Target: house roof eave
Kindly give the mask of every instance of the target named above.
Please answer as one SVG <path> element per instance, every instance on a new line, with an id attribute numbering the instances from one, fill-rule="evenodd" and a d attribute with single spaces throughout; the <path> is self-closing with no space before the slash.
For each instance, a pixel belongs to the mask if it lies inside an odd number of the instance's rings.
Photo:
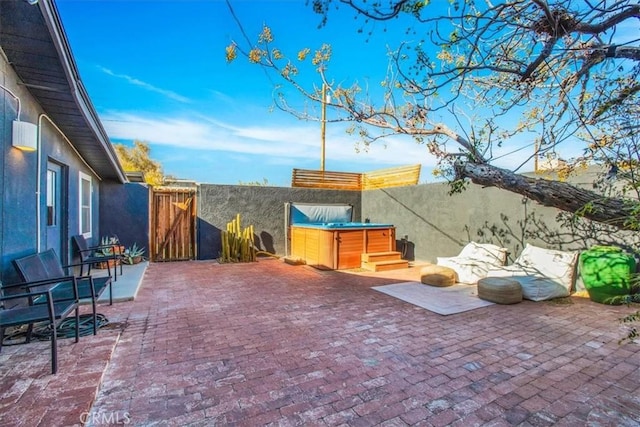
<path id="1" fill-rule="evenodd" d="M 31 5 L 25 1 L 0 2 L 0 43 L 7 58 L 18 75 L 21 84 L 25 86 L 38 102 L 46 114 L 64 134 L 83 159 L 102 180 L 114 180 L 124 184 L 128 181 L 112 145 L 82 82 L 58 12 L 53 0 L 40 0 L 37 4 Z"/>

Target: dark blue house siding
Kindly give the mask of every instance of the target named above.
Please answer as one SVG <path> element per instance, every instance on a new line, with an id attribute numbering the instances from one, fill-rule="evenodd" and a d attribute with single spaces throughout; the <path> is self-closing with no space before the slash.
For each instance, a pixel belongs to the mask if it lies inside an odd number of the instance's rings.
<path id="1" fill-rule="evenodd" d="M 12 122 L 17 118 L 18 110 L 18 104 L 15 98 L 4 89 L 0 89 L 0 98 L 2 102 L 2 115 L 0 120 L 2 128 L 2 153 L 1 157 L 2 185 L 2 202 L 0 216 L 0 247 L 1 259 L 0 280 L 7 282 L 15 280 L 16 275 L 11 264 L 12 259 L 34 252 L 36 240 L 36 178 L 37 158 L 36 153 L 20 151 L 12 146 Z M 9 83 L 18 79 L 3 58 L 0 65 L 2 73 L 0 83 L 19 97 L 21 101 L 21 120 L 34 123 L 34 115 L 27 106 L 29 97 L 27 92 L 15 86 L 11 87 Z"/>
<path id="2" fill-rule="evenodd" d="M 0 59 L 0 84 L 14 93 L 21 100 L 21 121 L 39 124 L 40 138 L 40 146 L 36 152 L 27 152 L 12 147 L 12 123 L 17 117 L 17 101 L 5 90 L 0 88 L 0 132 L 1 138 L 0 171 L 2 179 L 0 186 L 0 280 L 7 283 L 17 281 L 17 275 L 11 263 L 13 259 L 51 247 L 51 242 L 47 240 L 46 207 L 46 186 L 47 162 L 51 160 L 60 165 L 64 172 L 63 191 L 61 225 L 64 232 L 59 250 L 62 260 L 67 261 L 72 258 L 70 236 L 79 233 L 79 177 L 81 172 L 91 177 L 93 183 L 92 206 L 92 238 L 94 242 L 99 241 L 99 214 L 100 180 L 87 164 L 78 156 L 67 140 L 45 116 L 39 106 L 26 89 L 17 85 L 18 78 L 4 59 Z M 38 204 L 40 208 L 40 215 L 38 220 Z M 41 182 L 38 187 L 38 176 Z"/>

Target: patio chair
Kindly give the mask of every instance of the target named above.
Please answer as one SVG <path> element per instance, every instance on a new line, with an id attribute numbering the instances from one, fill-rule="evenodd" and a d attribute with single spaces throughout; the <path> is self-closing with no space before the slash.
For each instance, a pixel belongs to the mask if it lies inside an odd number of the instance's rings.
<path id="1" fill-rule="evenodd" d="M 75 266 L 75 265 L 62 265 L 54 249 L 49 249 L 43 252 L 14 260 L 14 266 L 23 280 L 28 282 L 48 279 L 53 280 L 53 279 L 66 276 L 64 269 Z M 79 299 L 90 299 L 92 304 L 93 330 L 93 335 L 97 334 L 97 302 L 108 286 L 109 290 L 109 304 L 113 305 L 113 294 L 111 276 L 99 277 L 93 277 L 89 275 L 75 277 L 78 295 Z M 69 281 L 56 287 L 53 291 L 53 299 L 70 298 L 73 291 Z"/>
<path id="2" fill-rule="evenodd" d="M 84 265 L 88 265 L 88 270 L 87 274 L 91 275 L 91 267 L 95 264 L 104 262 L 107 266 L 108 275 L 111 276 L 110 261 L 114 260 L 114 281 L 117 281 L 117 264 L 120 264 L 120 274 L 123 275 L 122 256 L 118 245 L 105 245 L 89 246 L 83 235 L 76 235 L 71 237 L 76 246 L 80 257 L 80 276 L 83 276 L 83 269 Z M 111 253 L 100 252 L 106 250 Z"/>
<path id="3" fill-rule="evenodd" d="M 57 326 L 75 310 L 75 342 L 79 342 L 79 314 L 77 288 L 73 287 L 74 293 L 73 298 L 69 299 L 56 300 L 53 296 L 53 292 L 62 282 L 58 279 L 53 281 L 40 281 L 36 283 L 21 283 L 10 285 L 3 285 L 0 281 L 0 352 L 1 350 L 6 328 L 24 325 L 28 325 L 28 330 L 26 342 L 30 342 L 31 336 L 31 329 L 35 323 L 47 322 L 50 330 L 51 352 L 51 363 L 52 375 L 57 373 Z M 22 292 L 5 296 L 4 289 L 17 288 Z M 75 278 L 70 278 L 71 282 L 75 284 Z M 36 299 L 40 303 L 35 303 Z"/>

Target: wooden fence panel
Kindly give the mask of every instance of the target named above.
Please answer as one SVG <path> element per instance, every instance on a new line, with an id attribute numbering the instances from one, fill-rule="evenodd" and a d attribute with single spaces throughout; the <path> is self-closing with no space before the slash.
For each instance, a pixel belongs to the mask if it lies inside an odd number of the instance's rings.
<path id="1" fill-rule="evenodd" d="M 405 166 L 376 170 L 374 171 L 365 173 L 363 179 L 363 189 L 367 190 L 394 187 L 403 186 L 417 185 L 420 178 L 421 164 Z"/>
<path id="2" fill-rule="evenodd" d="M 195 245 L 195 223 L 196 207 L 194 190 L 176 189 L 159 189 L 153 191 L 152 202 L 151 246 L 150 255 L 152 261 L 173 261 L 194 259 L 196 250 Z"/>
<path id="3" fill-rule="evenodd" d="M 317 188 L 357 191 L 402 186 L 414 185 L 418 184 L 421 168 L 421 164 L 383 169 L 364 173 L 356 173 L 314 170 L 297 169 L 293 169 L 292 180 L 292 187 Z"/>
<path id="4" fill-rule="evenodd" d="M 359 191 L 361 188 L 362 174 L 358 173 L 339 172 L 298 169 L 293 169 L 292 183 L 292 187 L 317 188 L 349 190 Z"/>

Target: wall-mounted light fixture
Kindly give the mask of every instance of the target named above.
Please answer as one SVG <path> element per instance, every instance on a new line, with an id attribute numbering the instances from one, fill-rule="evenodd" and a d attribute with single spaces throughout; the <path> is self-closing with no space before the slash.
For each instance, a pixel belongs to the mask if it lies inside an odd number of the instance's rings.
<path id="1" fill-rule="evenodd" d="M 12 134 L 12 146 L 24 151 L 36 151 L 37 147 L 37 141 L 38 137 L 37 133 L 38 127 L 34 124 L 20 121 L 21 104 L 19 98 L 10 90 L 0 84 L 0 89 L 3 89 L 15 99 L 17 103 L 17 119 L 13 121 Z"/>
<path id="2" fill-rule="evenodd" d="M 36 151 L 37 147 L 37 125 L 28 122 L 24 122 L 17 120 L 13 120 L 12 137 L 12 146 L 23 151 Z"/>

